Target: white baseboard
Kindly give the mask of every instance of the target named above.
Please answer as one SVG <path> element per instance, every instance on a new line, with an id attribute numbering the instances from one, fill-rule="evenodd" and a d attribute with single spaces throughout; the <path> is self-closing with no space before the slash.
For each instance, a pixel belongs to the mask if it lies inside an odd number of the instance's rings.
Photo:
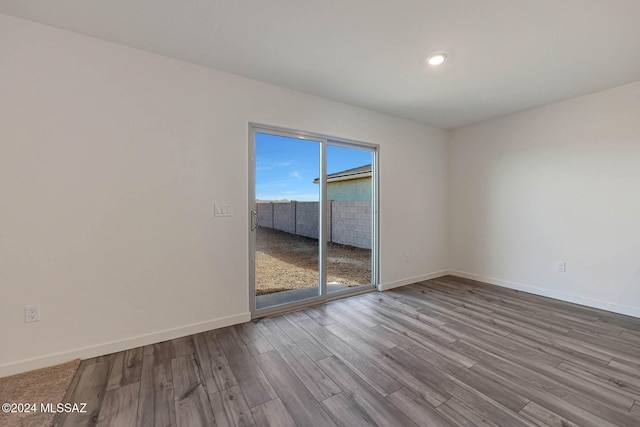
<path id="1" fill-rule="evenodd" d="M 74 359 L 86 359 L 134 348 L 194 334 L 250 321 L 252 315 L 247 312 L 241 314 L 230 316 L 170 329 L 110 342 L 47 355 L 0 366 L 0 378 L 32 370 L 67 362 Z"/>
<path id="2" fill-rule="evenodd" d="M 403 286 L 423 281 L 441 277 L 445 276 L 450 274 L 450 270 L 443 270 L 423 275 L 409 278 L 387 283 L 381 284 L 377 286 L 378 291 L 384 291 Z"/>
<path id="3" fill-rule="evenodd" d="M 449 270 L 448 274 L 495 285 L 555 299 L 615 313 L 640 318 L 640 308 L 632 307 L 580 296 L 530 285 L 518 283 L 456 270 Z"/>

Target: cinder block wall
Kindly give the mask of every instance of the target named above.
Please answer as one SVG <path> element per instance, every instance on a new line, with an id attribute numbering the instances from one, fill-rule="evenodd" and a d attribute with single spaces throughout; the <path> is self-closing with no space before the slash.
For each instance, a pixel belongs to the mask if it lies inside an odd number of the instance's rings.
<path id="1" fill-rule="evenodd" d="M 295 202 L 291 203 L 288 202 L 284 203 L 273 203 L 273 223 L 275 229 L 283 231 L 294 234 L 296 233 L 295 224 L 296 207 L 297 203 Z"/>
<path id="2" fill-rule="evenodd" d="M 330 227 L 332 231 L 331 241 L 342 244 L 369 249 L 371 248 L 372 221 L 371 216 L 371 202 L 365 200 L 361 201 L 332 201 L 332 213 L 330 221 Z"/>
<path id="3" fill-rule="evenodd" d="M 328 220 L 328 241 L 367 249 L 371 248 L 372 225 L 371 212 L 371 202 L 366 200 L 360 201 L 330 201 L 330 214 Z M 315 239 L 319 239 L 319 202 L 293 202 L 279 202 L 257 203 L 257 209 L 260 227 L 271 228 Z"/>
<path id="4" fill-rule="evenodd" d="M 296 215 L 296 234 L 316 239 L 319 239 L 319 202 L 297 202 Z"/>
<path id="5" fill-rule="evenodd" d="M 259 226 L 266 228 L 274 228 L 273 213 L 273 203 L 257 203 L 257 211 Z"/>

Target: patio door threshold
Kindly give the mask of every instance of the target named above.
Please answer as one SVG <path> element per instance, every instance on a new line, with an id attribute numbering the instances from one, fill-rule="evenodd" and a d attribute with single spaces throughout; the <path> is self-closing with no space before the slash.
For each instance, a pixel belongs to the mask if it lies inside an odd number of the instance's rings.
<path id="1" fill-rule="evenodd" d="M 377 291 L 377 285 L 363 285 L 356 288 L 349 289 L 349 288 L 339 292 L 334 292 L 325 296 L 319 296 L 295 302 L 272 306 L 261 309 L 253 310 L 251 318 L 253 320 L 297 311 L 314 306 L 322 305 L 328 302 L 372 292 Z"/>

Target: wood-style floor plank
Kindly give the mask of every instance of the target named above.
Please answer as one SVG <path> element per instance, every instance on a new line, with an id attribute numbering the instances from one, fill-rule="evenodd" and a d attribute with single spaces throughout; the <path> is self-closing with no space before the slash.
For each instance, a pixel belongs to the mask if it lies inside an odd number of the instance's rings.
<path id="1" fill-rule="evenodd" d="M 375 355 L 396 346 L 396 344 L 383 338 L 370 333 L 366 330 L 361 331 L 338 323 L 334 324 L 328 325 L 325 328 L 339 338 L 346 342 L 351 343 L 352 347 L 364 354 L 368 354 Z"/>
<path id="2" fill-rule="evenodd" d="M 319 402 L 341 392 L 341 390 L 326 374 L 321 368 L 301 350 L 295 344 L 289 347 L 280 349 L 279 354 L 304 385 Z"/>
<path id="3" fill-rule="evenodd" d="M 639 378 L 640 378 L 640 364 L 636 364 L 620 360 L 614 358 L 614 359 L 609 362 L 608 366 L 616 369 L 622 371 L 624 371 Z"/>
<path id="4" fill-rule="evenodd" d="M 255 358 L 249 349 L 242 341 L 233 327 L 229 327 L 216 331 L 216 336 L 225 353 L 236 379 L 242 390 L 248 405 L 252 408 L 260 404 L 265 403 L 278 397 L 276 393 L 260 368 Z"/>
<path id="5" fill-rule="evenodd" d="M 142 362 L 142 369 L 140 387 L 140 394 L 138 402 L 137 421 L 137 427 L 152 426 L 175 426 L 176 421 L 173 388 L 173 379 L 171 367 L 171 361 L 161 357 L 157 358 L 157 354 L 152 353 L 143 357 Z"/>
<path id="6" fill-rule="evenodd" d="M 173 380 L 176 420 L 176 426 L 210 426 L 214 424 L 213 414 L 195 358 L 193 354 L 173 358 L 171 362 Z"/>
<path id="7" fill-rule="evenodd" d="M 428 402 L 420 395 L 405 388 L 395 392 L 388 396 L 388 400 L 405 414 L 415 423 L 420 426 L 427 427 L 450 427 L 454 425 L 444 417 Z"/>
<path id="8" fill-rule="evenodd" d="M 247 322 L 236 327 L 237 332 L 244 343 L 254 355 L 273 350 L 273 348 L 261 332 L 259 332 L 256 326 L 253 322 Z"/>
<path id="9" fill-rule="evenodd" d="M 267 427 L 297 427 L 292 417 L 279 399 L 275 399 L 260 405 L 252 409 L 252 412 L 257 425 Z"/>
<path id="10" fill-rule="evenodd" d="M 73 402 L 72 398 L 79 382 L 82 377 L 83 379 L 83 372 L 85 367 L 95 361 L 95 357 L 94 359 L 82 360 L 67 390 L 63 399 L 63 402 Z M 55 427 L 60 425 L 63 418 L 66 414 L 61 413 L 57 413 L 54 417 L 52 422 L 52 426 Z"/>
<path id="11" fill-rule="evenodd" d="M 379 369 L 375 364 L 376 354 L 372 355 L 373 359 L 354 350 L 351 346 L 334 335 L 325 328 L 318 325 L 315 321 L 310 319 L 299 323 L 316 338 L 337 357 L 339 358 L 366 381 L 382 395 L 387 395 L 401 388 L 403 386 L 393 378 Z"/>
<path id="12" fill-rule="evenodd" d="M 569 420 L 581 426 L 593 426 L 612 427 L 617 425 L 585 409 L 559 397 L 558 391 L 542 389 L 530 383 L 526 380 L 512 374 L 504 371 L 497 366 L 480 362 L 471 369 L 490 378 L 506 388 L 506 390 L 511 390 L 524 397 L 528 398 L 561 417 Z"/>
<path id="13" fill-rule="evenodd" d="M 175 347 L 172 341 L 166 341 L 157 343 L 145 346 L 143 349 L 144 356 L 150 355 L 154 355 L 155 360 L 170 360 L 176 357 L 175 351 L 174 349 Z"/>
<path id="14" fill-rule="evenodd" d="M 578 427 L 578 425 L 562 417 L 539 405 L 534 402 L 529 402 L 519 413 L 524 417 L 538 425 L 545 426 L 570 427 Z"/>
<path id="15" fill-rule="evenodd" d="M 332 356 L 332 353 L 325 347 L 312 335 L 306 331 L 298 323 L 302 320 L 311 320 L 309 316 L 302 316 L 300 312 L 296 312 L 277 317 L 275 320 L 279 327 L 296 343 L 299 348 L 313 360 L 316 361 Z"/>
<path id="16" fill-rule="evenodd" d="M 328 326 L 335 323 L 346 325 L 358 330 L 366 330 L 371 327 L 376 326 L 378 322 L 369 318 L 363 317 L 352 311 L 350 311 L 338 302 L 333 302 L 326 305 L 323 313 L 329 318 L 333 320 L 333 322 L 323 326 Z"/>
<path id="17" fill-rule="evenodd" d="M 193 339 L 193 335 L 189 336 L 183 337 L 172 340 L 171 339 L 171 343 L 173 348 L 173 354 L 175 358 L 195 353 L 195 349 Z"/>
<path id="18" fill-rule="evenodd" d="M 458 386 L 472 390 L 483 396 L 489 397 L 500 404 L 516 412 L 526 405 L 529 400 L 516 393 L 510 392 L 497 385 L 492 379 L 478 374 L 471 369 L 462 369 L 457 365 L 433 352 L 426 349 L 419 348 L 412 351 L 417 358 L 422 359 L 422 367 L 427 366 L 435 368 L 450 378 L 454 379 L 453 383 Z M 452 395 L 461 395 L 461 393 L 453 389 Z"/>
<path id="19" fill-rule="evenodd" d="M 142 369 L 143 347 L 139 347 L 123 352 L 117 353 L 113 365 L 107 386 L 107 390 L 110 390 L 128 385 L 140 381 Z"/>
<path id="20" fill-rule="evenodd" d="M 337 425 L 343 427 L 375 426 L 376 424 L 353 400 L 343 393 L 341 393 L 324 400 L 322 403 L 329 412 Z"/>
<path id="21" fill-rule="evenodd" d="M 612 393 L 607 393 L 605 389 L 601 389 L 595 384 L 585 382 L 578 384 L 577 377 L 572 382 L 566 381 L 567 377 L 561 378 L 553 375 L 556 371 L 539 370 L 530 365 L 526 366 L 524 362 L 517 364 L 502 358 L 496 358 L 490 361 L 481 362 L 498 368 L 515 379 L 526 384 L 531 388 L 545 391 L 567 403 L 571 404 L 598 415 L 619 425 L 628 425 L 631 421 L 627 414 L 628 409 L 621 408 L 617 404 L 620 396 Z"/>
<path id="22" fill-rule="evenodd" d="M 237 381 L 229 363 L 214 333 L 212 332 L 198 334 L 193 336 L 193 341 L 195 353 L 197 359 L 203 376 L 208 393 L 211 393 L 224 390 L 237 384 Z"/>
<path id="23" fill-rule="evenodd" d="M 457 397 L 464 402 L 473 402 L 476 409 L 487 419 L 494 417 L 499 420 L 508 421 L 511 426 L 522 425 L 521 421 L 512 411 L 506 410 L 510 407 L 520 409 L 529 401 L 514 393 L 508 393 L 499 387 L 484 384 L 478 389 L 460 380 L 424 358 L 419 357 L 403 349 L 399 348 L 387 352 L 422 380 L 425 384 L 429 382 L 436 384 L 437 388 L 451 397 L 448 402 Z"/>
<path id="24" fill-rule="evenodd" d="M 256 356 L 261 368 L 273 386 L 282 402 L 296 423 L 296 424 L 306 426 L 336 426 L 324 409 L 286 363 L 278 351 L 272 351 Z"/>
<path id="25" fill-rule="evenodd" d="M 555 426 L 640 427 L 640 319 L 628 317 L 452 276 L 448 276 L 379 293 L 374 292 L 275 317 L 258 320 L 83 361 L 65 397 L 65 402 L 88 402 L 87 414 L 56 414 L 53 426 L 95 425 L 180 426 L 301 426 L 324 425 L 355 426 Z"/>
<path id="26" fill-rule="evenodd" d="M 405 349 L 401 347 L 397 347 L 394 351 L 385 352 L 379 361 L 379 366 L 386 372 L 398 380 L 405 388 L 409 388 L 422 396 L 423 399 L 434 406 L 438 406 L 453 397 L 446 389 L 445 384 L 448 380 L 438 372 L 433 376 L 429 370 L 424 370 L 421 365 L 422 361 L 418 360 Z"/>
<path id="27" fill-rule="evenodd" d="M 478 427 L 478 425 L 472 422 L 461 414 L 449 406 L 446 403 L 441 405 L 437 408 L 438 413 L 444 418 L 451 422 L 453 425 L 463 427 Z M 491 425 L 487 422 L 479 425 Z"/>
<path id="28" fill-rule="evenodd" d="M 211 393 L 209 396 L 216 424 L 217 427 L 229 427 L 254 426 L 255 422 L 254 418 L 246 402 L 239 386 L 234 386 L 222 391 Z"/>
<path id="29" fill-rule="evenodd" d="M 602 366 L 588 365 L 565 361 L 556 367 L 564 371 L 570 375 L 596 384 L 601 388 L 609 391 L 603 393 L 610 393 L 614 395 L 624 395 L 626 398 L 619 397 L 621 407 L 631 407 L 635 400 L 640 400 L 640 378 L 636 378 L 621 372 L 616 372 L 612 369 Z"/>
<path id="30" fill-rule="evenodd" d="M 95 425 L 101 409 L 112 364 L 111 358 L 105 361 L 86 365 L 83 370 L 80 378 L 69 400 L 70 403 L 87 403 L 86 408 L 86 413 L 63 413 L 59 421 L 60 425 L 67 426 L 76 426 Z"/>
<path id="31" fill-rule="evenodd" d="M 104 399 L 102 403 L 96 425 L 100 427 L 109 426 L 135 426 L 137 421 L 137 413 L 140 385 L 140 383 L 132 383 L 113 389 L 106 391 Z"/>
<path id="32" fill-rule="evenodd" d="M 416 426 L 413 422 L 396 407 L 377 393 L 372 387 L 340 360 L 335 357 L 329 357 L 319 362 L 321 366 L 331 377 L 358 406 L 363 409 L 374 422 L 381 426 Z"/>

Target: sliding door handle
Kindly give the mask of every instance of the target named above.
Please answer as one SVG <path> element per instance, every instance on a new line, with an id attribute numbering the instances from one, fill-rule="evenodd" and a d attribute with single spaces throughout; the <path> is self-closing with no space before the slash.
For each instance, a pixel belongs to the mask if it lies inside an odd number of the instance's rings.
<path id="1" fill-rule="evenodd" d="M 258 229 L 259 225 L 259 221 L 257 212 L 252 210 L 251 213 L 251 214 L 254 219 L 253 223 L 251 227 L 251 231 L 254 231 Z"/>

